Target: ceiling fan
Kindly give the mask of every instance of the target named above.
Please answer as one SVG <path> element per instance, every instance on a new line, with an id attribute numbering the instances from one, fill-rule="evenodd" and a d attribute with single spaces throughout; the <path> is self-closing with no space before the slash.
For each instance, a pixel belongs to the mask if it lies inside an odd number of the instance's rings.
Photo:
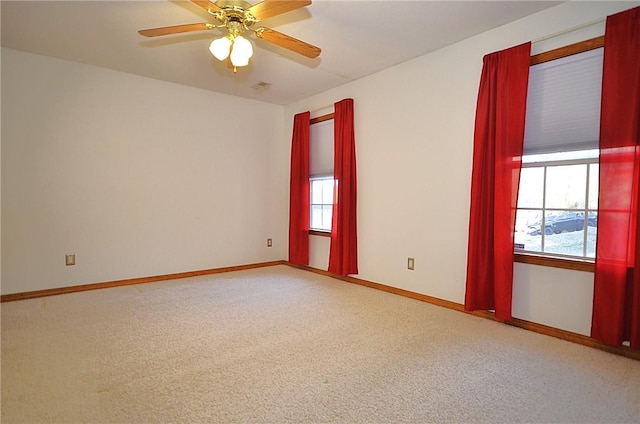
<path id="1" fill-rule="evenodd" d="M 194 3 L 205 10 L 216 18 L 219 24 L 207 23 L 198 23 L 139 30 L 139 34 L 148 37 L 160 36 L 173 34 L 222 28 L 226 29 L 226 35 L 212 41 L 209 49 L 216 58 L 222 61 L 227 60 L 229 65 L 236 72 L 237 67 L 246 66 L 253 53 L 253 48 L 251 44 L 242 34 L 246 31 L 251 31 L 259 38 L 309 58 L 316 58 L 320 53 L 322 49 L 269 28 L 263 27 L 253 28 L 254 25 L 264 20 L 311 4 L 312 0 L 265 0 L 254 5 L 242 0 L 218 0 L 214 2 L 207 0 L 190 0 Z"/>

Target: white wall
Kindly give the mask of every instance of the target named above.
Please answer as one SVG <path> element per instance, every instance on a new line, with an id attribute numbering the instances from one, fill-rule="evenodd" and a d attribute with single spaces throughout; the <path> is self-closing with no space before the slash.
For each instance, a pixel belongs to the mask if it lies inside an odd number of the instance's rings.
<path id="1" fill-rule="evenodd" d="M 283 107 L 238 98 L 90 66 L 2 48 L 2 294 L 275 260 L 286 258 L 288 200 L 287 195 L 289 144 L 283 130 Z M 64 258 L 67 253 L 76 253 L 77 266 L 65 267 Z M 266 248 L 266 237 L 274 238 L 274 247 Z"/>
<path id="2" fill-rule="evenodd" d="M 285 114 L 286 132 L 290 134 L 294 114 L 306 110 L 320 110 L 345 97 L 354 97 L 358 176 L 358 222 L 360 278 L 460 303 L 464 302 L 470 182 L 476 100 L 483 55 L 528 41 L 534 41 L 635 6 L 639 2 L 569 2 L 327 92 L 287 106 Z M 515 268 L 513 316 L 583 334 L 589 334 L 593 285 L 593 274 L 518 264 Z M 312 266 L 326 269 L 326 241 L 311 237 Z M 534 44 L 534 52 L 567 44 L 575 33 Z M 407 257 L 415 257 L 415 271 L 406 270 Z M 603 23 L 588 30 L 602 35 Z"/>
<path id="3" fill-rule="evenodd" d="M 477 91 L 483 55 L 530 40 L 536 40 L 635 6 L 637 2 L 570 2 L 284 108 L 60 60 L 2 49 L 2 294 L 280 259 L 287 257 L 288 179 L 292 116 L 304 109 L 327 114 L 327 106 L 345 97 L 354 97 L 359 187 L 359 261 L 361 278 L 461 303 L 464 296 L 473 125 Z M 593 274 L 515 264 L 514 316 L 582 334 L 589 334 Z M 329 239 L 311 236 L 311 265 L 326 269 Z M 579 40 L 573 33 L 534 44 L 534 53 Z M 77 266 L 64 267 L 64 254 L 76 253 Z M 406 258 L 416 257 L 416 271 L 406 271 Z M 589 28 L 593 36 L 602 34 L 602 23 Z M 274 248 L 265 248 L 266 237 L 274 238 Z"/>
<path id="4" fill-rule="evenodd" d="M 513 313 L 515 317 L 545 325 L 566 330 L 585 335 L 590 335 L 593 295 L 593 273 L 516 263 L 514 271 L 513 302 Z"/>

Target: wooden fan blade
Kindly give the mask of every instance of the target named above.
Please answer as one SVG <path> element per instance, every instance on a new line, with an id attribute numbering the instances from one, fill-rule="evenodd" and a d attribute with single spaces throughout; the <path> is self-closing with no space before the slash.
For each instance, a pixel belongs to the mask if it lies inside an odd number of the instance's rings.
<path id="1" fill-rule="evenodd" d="M 269 28 L 260 28 L 255 32 L 258 37 L 284 48 L 285 48 L 309 58 L 317 58 L 321 52 L 320 48 L 307 43 Z"/>
<path id="2" fill-rule="evenodd" d="M 264 20 L 274 16 L 288 12 L 311 4 L 312 0 L 290 0 L 286 1 L 280 0 L 265 0 L 260 3 L 254 5 L 247 10 L 250 13 L 259 20 Z"/>
<path id="3" fill-rule="evenodd" d="M 207 0 L 191 0 L 192 2 L 205 10 L 209 13 L 213 15 L 216 15 L 216 13 L 221 11 L 220 7 L 213 3 Z"/>
<path id="4" fill-rule="evenodd" d="M 208 23 L 196 23 L 194 24 L 188 24 L 172 26 L 149 29 L 139 30 L 139 34 L 148 37 L 152 37 L 187 32 L 216 29 L 215 25 Z"/>

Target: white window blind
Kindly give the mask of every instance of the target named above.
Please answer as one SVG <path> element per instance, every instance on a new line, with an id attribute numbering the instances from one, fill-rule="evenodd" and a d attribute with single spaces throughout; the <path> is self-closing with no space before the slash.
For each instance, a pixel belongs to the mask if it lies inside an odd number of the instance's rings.
<path id="1" fill-rule="evenodd" d="M 524 154 L 534 154 L 593 149 L 597 149 L 599 145 L 599 131 L 603 54 L 603 47 L 579 54 L 532 66 L 530 70 L 525 130 Z"/>
<path id="2" fill-rule="evenodd" d="M 334 121 L 331 119 L 310 125 L 310 176 L 324 176 L 333 175 L 334 171 Z"/>

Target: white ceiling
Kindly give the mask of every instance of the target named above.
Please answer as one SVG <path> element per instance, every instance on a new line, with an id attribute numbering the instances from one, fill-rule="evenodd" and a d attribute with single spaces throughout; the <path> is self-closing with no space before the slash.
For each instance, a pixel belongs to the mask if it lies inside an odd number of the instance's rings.
<path id="1" fill-rule="evenodd" d="M 150 38 L 141 37 L 136 30 L 172 25 L 214 21 L 213 17 L 199 7 L 188 1 L 2 1 L 1 6 L 1 46 L 55 57 L 232 95 L 284 105 L 333 88 L 556 5 L 562 1 L 420 1 L 314 0 L 312 5 L 263 21 L 258 25 L 269 27 L 322 48 L 322 54 L 316 59 L 309 59 L 250 36 L 254 46 L 254 54 L 249 66 L 239 69 L 236 74 L 223 63 L 216 60 L 208 51 L 209 42 L 223 34 L 217 30 Z M 262 93 L 251 87 L 261 82 L 271 83 L 271 87 Z"/>

